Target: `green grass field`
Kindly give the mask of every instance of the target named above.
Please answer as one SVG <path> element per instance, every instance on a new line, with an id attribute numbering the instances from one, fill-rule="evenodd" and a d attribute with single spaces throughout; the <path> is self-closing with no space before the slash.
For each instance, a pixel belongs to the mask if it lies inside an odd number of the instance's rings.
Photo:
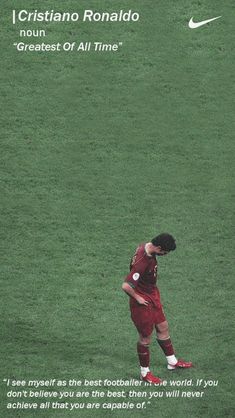
<path id="1" fill-rule="evenodd" d="M 92 1 L 47 1 L 39 5 L 30 0 L 12 0 L 2 7 L 0 13 L 1 48 L 0 98 L 1 102 L 1 278 L 1 366 L 0 370 L 1 406 L 0 416 L 4 418 L 32 417 L 65 418 L 70 416 L 85 418 L 113 417 L 138 418 L 221 418 L 234 416 L 233 403 L 232 349 L 233 345 L 232 315 L 233 265 L 234 150 L 235 117 L 234 112 L 235 77 L 234 73 L 235 13 L 233 1 L 166 0 Z M 137 244 L 165 231 L 172 233 L 177 239 L 177 251 L 159 261 L 159 286 L 177 355 L 194 362 L 195 366 L 192 370 L 171 374 L 166 370 L 164 357 L 153 338 L 151 363 L 153 372 L 164 379 L 195 379 L 218 380 L 219 386 L 205 390 L 205 396 L 197 399 L 154 399 L 146 409 L 122 411 L 96 410 L 65 411 L 61 410 L 35 411 L 6 410 L 8 389 L 1 379 L 133 379 L 138 379 L 139 370 L 136 352 L 137 335 L 129 317 L 128 298 L 121 290 L 122 280 L 128 272 L 129 261 Z M 134 9 L 141 15 L 139 23 L 70 23 L 28 24 L 30 28 L 47 28 L 47 38 L 23 38 L 24 42 L 32 43 L 81 40 L 124 43 L 119 53 L 19 53 L 12 47 L 13 42 L 19 41 L 19 30 L 24 24 L 11 25 L 11 13 L 13 8 L 63 11 L 90 8 L 101 10 Z M 221 15 L 222 19 L 196 30 L 190 30 L 187 23 L 192 16 L 197 21 Z"/>

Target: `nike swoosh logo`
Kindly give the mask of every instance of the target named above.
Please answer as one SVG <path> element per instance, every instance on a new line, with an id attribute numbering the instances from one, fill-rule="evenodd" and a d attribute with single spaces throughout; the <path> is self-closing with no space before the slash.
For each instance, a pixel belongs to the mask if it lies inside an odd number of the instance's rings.
<path id="1" fill-rule="evenodd" d="M 198 22 L 194 22 L 193 20 L 193 16 L 190 20 L 188 25 L 190 29 L 195 29 L 200 27 L 213 21 L 222 17 L 223 16 L 220 16 L 213 18 Z"/>

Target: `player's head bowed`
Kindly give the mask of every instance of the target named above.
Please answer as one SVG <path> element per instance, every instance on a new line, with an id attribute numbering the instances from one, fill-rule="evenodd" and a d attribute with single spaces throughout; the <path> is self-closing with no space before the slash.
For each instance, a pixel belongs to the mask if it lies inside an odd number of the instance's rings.
<path id="1" fill-rule="evenodd" d="M 161 233 L 163 234 L 160 234 L 151 240 L 151 242 L 154 246 L 155 247 L 160 247 L 162 251 L 167 253 L 176 249 L 176 243 L 174 238 L 171 234 L 165 233 Z"/>

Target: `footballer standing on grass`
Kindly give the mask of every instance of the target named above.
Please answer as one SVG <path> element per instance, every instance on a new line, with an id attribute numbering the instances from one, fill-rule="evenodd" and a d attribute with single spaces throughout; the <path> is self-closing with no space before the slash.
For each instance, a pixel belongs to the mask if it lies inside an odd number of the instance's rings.
<path id="1" fill-rule="evenodd" d="M 192 363 L 177 359 L 174 350 L 169 333 L 168 324 L 162 307 L 159 290 L 156 285 L 157 279 L 157 256 L 163 256 L 168 254 L 176 249 L 176 245 L 174 237 L 167 233 L 162 233 L 154 238 L 149 242 L 139 245 L 131 261 L 130 268 L 130 272 L 125 279 L 122 288 L 130 297 L 130 305 L 131 317 L 139 333 L 139 339 L 137 345 L 137 351 L 140 363 L 141 379 L 147 382 L 157 384 L 161 383 L 161 379 L 153 375 L 149 369 L 150 361 L 150 355 L 149 348 L 152 333 L 155 327 L 157 336 L 157 340 L 166 357 L 168 370 L 173 370 L 177 368 L 188 368 L 192 367 Z"/>

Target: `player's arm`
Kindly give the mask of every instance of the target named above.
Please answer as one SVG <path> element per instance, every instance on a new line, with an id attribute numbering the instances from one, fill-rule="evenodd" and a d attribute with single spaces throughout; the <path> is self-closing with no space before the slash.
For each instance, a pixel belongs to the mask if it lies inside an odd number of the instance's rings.
<path id="1" fill-rule="evenodd" d="M 149 302 L 147 301 L 137 293 L 136 293 L 134 288 L 126 282 L 124 282 L 122 286 L 122 288 L 126 294 L 127 293 L 130 297 L 133 297 L 139 304 L 144 305 L 148 305 Z"/>
<path id="2" fill-rule="evenodd" d="M 139 280 L 144 274 L 148 266 L 147 265 L 145 260 L 143 259 L 138 260 L 134 259 L 130 273 L 126 276 L 125 280 L 122 286 L 122 288 L 129 296 L 134 298 L 139 304 L 144 305 L 148 305 L 149 302 L 147 301 L 135 291 L 135 288 Z"/>

